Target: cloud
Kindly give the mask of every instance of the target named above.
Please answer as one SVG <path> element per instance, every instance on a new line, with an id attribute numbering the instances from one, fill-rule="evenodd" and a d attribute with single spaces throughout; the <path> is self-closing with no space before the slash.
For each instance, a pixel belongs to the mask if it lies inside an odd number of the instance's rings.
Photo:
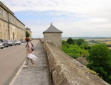
<path id="1" fill-rule="evenodd" d="M 42 33 L 42 32 L 46 26 L 47 27 L 48 27 L 48 23 L 46 23 L 44 28 L 43 29 L 43 25 L 36 23 L 42 23 L 49 22 L 52 20 L 57 27 L 60 27 L 64 32 L 63 36 L 111 36 L 111 4 L 110 6 L 111 0 L 25 0 L 19 1 L 21 0 L 0 0 L 3 2 L 12 10 L 17 14 L 23 12 L 23 13 L 28 11 L 28 14 L 32 13 L 31 16 L 34 16 L 36 20 L 35 21 L 33 17 L 30 21 L 27 22 L 25 19 L 24 21 L 27 25 L 30 24 L 30 28 L 31 26 L 33 33 L 34 31 L 34 36 L 36 36 L 36 32 Z M 45 18 L 44 19 L 44 21 L 40 19 L 41 17 Z M 39 15 L 35 16 L 36 13 L 40 13 Z M 36 29 L 37 27 L 41 29 Z M 41 16 L 39 17 L 36 16 Z M 47 13 L 47 17 L 46 15 Z M 18 17 L 20 17 L 19 15 Z M 25 15 L 24 16 L 25 18 Z M 37 18 L 39 19 L 36 19 Z"/>
<path id="2" fill-rule="evenodd" d="M 87 14 L 91 14 L 93 13 L 94 15 L 95 11 L 97 15 L 97 13 L 100 14 L 99 12 L 105 11 L 105 12 L 110 10 L 111 6 L 110 7 L 111 0 L 22 0 L 22 2 L 21 2 L 18 0 L 1 0 L 5 3 L 13 10 L 16 11 L 28 11 L 26 10 L 30 11 L 28 10 L 39 11 L 45 11 L 49 10 L 62 11 L 69 12 L 78 13 Z"/>

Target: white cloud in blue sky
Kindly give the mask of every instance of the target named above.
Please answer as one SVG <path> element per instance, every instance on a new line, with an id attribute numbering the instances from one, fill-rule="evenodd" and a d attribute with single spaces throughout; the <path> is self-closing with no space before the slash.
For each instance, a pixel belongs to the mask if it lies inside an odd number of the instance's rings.
<path id="1" fill-rule="evenodd" d="M 53 22 L 56 27 L 63 31 L 63 36 L 84 37 L 82 36 L 92 37 L 99 36 L 97 37 L 104 36 L 111 37 L 111 4 L 110 6 L 111 0 L 21 0 L 23 1 L 17 0 L 0 0 L 3 2 L 12 10 L 19 19 L 29 27 L 31 28 L 33 33 L 33 37 L 39 37 L 43 36 L 42 33 L 45 29 L 47 29 L 51 21 L 52 22 Z"/>

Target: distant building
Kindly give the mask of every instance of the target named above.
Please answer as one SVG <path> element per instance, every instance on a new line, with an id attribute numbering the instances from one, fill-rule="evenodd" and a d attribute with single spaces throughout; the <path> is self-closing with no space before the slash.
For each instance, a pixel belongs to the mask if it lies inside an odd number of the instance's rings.
<path id="1" fill-rule="evenodd" d="M 30 35 L 30 38 L 32 38 L 32 33 L 31 29 L 27 27 L 26 30 Z"/>
<path id="2" fill-rule="evenodd" d="M 25 26 L 21 21 L 16 18 L 13 12 L 0 1 L 0 39 L 11 40 L 16 40 L 25 39 Z"/>
<path id="3" fill-rule="evenodd" d="M 61 48 L 62 47 L 62 43 L 61 36 L 62 31 L 61 31 L 51 24 L 49 28 L 47 30 L 43 32 L 44 36 L 44 42 L 48 42 L 54 44 L 56 47 Z"/>

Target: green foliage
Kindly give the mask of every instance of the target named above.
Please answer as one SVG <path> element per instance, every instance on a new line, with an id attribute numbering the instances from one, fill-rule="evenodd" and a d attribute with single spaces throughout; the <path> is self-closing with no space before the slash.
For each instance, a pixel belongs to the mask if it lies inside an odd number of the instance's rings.
<path id="1" fill-rule="evenodd" d="M 74 43 L 72 38 L 68 38 L 67 41 L 68 44 L 73 44 Z"/>
<path id="2" fill-rule="evenodd" d="M 66 42 L 66 43 L 71 44 L 76 44 L 80 46 L 82 48 L 83 48 L 87 49 L 88 47 L 88 43 L 83 40 L 85 39 L 76 39 L 68 38 Z"/>
<path id="3" fill-rule="evenodd" d="M 63 51 L 68 54 L 68 55 L 73 57 L 76 58 L 80 56 L 80 47 L 76 45 L 74 45 L 66 44 L 62 46 Z"/>
<path id="4" fill-rule="evenodd" d="M 98 72 L 96 73 L 106 81 L 111 84 L 111 50 L 109 50 L 109 49 L 105 44 L 101 44 L 94 41 L 92 42 L 96 43 L 98 43 L 92 46 L 88 46 L 88 43 L 86 42 L 82 39 L 74 39 L 70 38 L 66 41 L 62 41 L 62 48 L 64 52 L 68 54 L 68 55 L 74 57 L 72 58 L 77 58 L 81 56 L 86 57 L 88 61 L 88 65 L 87 65 L 88 67 L 96 72 Z"/>
<path id="5" fill-rule="evenodd" d="M 90 52 L 90 57 L 89 55 L 88 59 L 90 62 L 95 61 L 100 64 L 99 62 L 103 62 L 106 63 L 104 62 L 109 61 L 110 56 L 109 58 L 110 51 L 107 46 L 106 46 L 103 44 L 99 44 L 92 46 L 89 52 Z"/>
<path id="6" fill-rule="evenodd" d="M 110 83 L 111 83 L 111 71 L 110 73 L 111 69 L 111 55 L 110 51 L 106 45 L 102 44 L 97 44 L 93 46 L 92 46 L 89 52 L 90 52 L 90 56 L 87 57 L 89 64 L 87 66 L 92 69 L 98 73 L 99 73 L 99 77 L 100 76 L 105 80 Z"/>
<path id="7" fill-rule="evenodd" d="M 70 44 L 66 42 L 68 41 L 62 41 L 62 50 L 70 56 L 74 57 L 72 58 L 77 58 L 81 56 L 84 56 L 85 57 L 89 55 L 88 51 L 83 48 L 85 47 L 84 44 L 80 44 L 82 45 L 80 47 L 79 45 L 75 43 L 75 44 L 70 43 Z M 74 42 L 78 40 L 73 40 Z"/>
<path id="8" fill-rule="evenodd" d="M 79 39 L 78 38 L 77 43 L 79 46 L 84 43 L 85 43 L 84 39 Z"/>
<path id="9" fill-rule="evenodd" d="M 89 56 L 89 54 L 88 50 L 82 49 L 81 50 L 81 56 L 85 57 Z"/>
<path id="10" fill-rule="evenodd" d="M 30 34 L 27 30 L 26 33 L 26 37 L 30 37 Z"/>

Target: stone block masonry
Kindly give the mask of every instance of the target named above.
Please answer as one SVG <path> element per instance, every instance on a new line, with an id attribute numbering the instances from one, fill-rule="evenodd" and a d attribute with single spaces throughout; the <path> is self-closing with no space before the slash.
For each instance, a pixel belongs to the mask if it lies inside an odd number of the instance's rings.
<path id="1" fill-rule="evenodd" d="M 13 12 L 0 1 L 0 39 L 9 40 L 18 40 L 25 39 L 25 26 L 21 21 L 16 18 Z"/>
<path id="2" fill-rule="evenodd" d="M 45 43 L 45 49 L 47 53 L 48 60 L 50 69 L 50 73 L 52 74 L 52 77 L 54 85 L 110 85 L 107 83 L 95 74 L 88 69 L 88 68 L 77 61 L 63 52 L 61 49 L 57 48 L 53 45 L 48 43 Z"/>

